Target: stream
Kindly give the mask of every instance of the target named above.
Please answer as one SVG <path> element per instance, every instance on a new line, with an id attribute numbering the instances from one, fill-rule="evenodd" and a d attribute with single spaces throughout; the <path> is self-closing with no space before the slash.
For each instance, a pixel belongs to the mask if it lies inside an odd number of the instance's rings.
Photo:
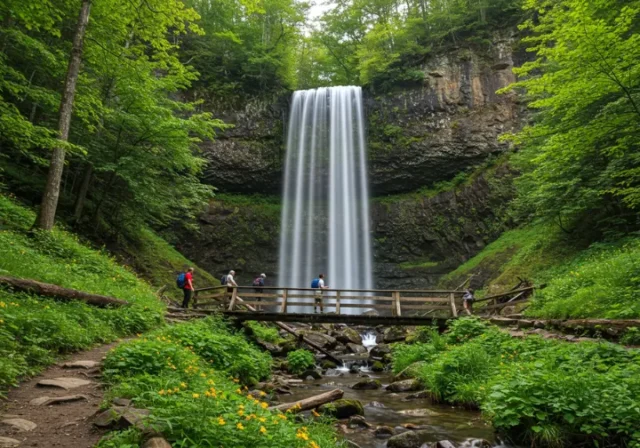
<path id="1" fill-rule="evenodd" d="M 362 366 L 359 373 L 349 373 L 349 367 L 354 363 L 367 364 L 368 354 L 342 356 L 344 363 L 341 368 L 327 370 L 320 380 L 307 379 L 291 388 L 292 395 L 287 397 L 287 401 L 294 401 L 310 397 L 337 388 L 344 390 L 344 399 L 360 400 L 364 408 L 364 416 L 372 428 L 349 428 L 345 421 L 341 422 L 339 427 L 347 439 L 355 443 L 362 448 L 386 448 L 388 438 L 377 438 L 373 430 L 378 426 L 387 426 L 395 429 L 395 435 L 407 431 L 406 426 L 422 430 L 429 434 L 422 442 L 429 443 L 448 440 L 458 447 L 466 447 L 470 448 L 488 446 L 506 448 L 510 447 L 497 441 L 492 427 L 483 421 L 480 412 L 461 409 L 453 406 L 432 404 L 428 399 L 405 399 L 413 392 L 391 393 L 384 388 L 393 381 L 391 372 L 374 372 Z M 371 390 L 353 390 L 351 386 L 367 377 L 379 380 L 383 388 Z M 363 345 L 369 350 L 376 345 L 375 334 L 363 334 Z M 490 443 L 483 445 L 482 439 Z"/>

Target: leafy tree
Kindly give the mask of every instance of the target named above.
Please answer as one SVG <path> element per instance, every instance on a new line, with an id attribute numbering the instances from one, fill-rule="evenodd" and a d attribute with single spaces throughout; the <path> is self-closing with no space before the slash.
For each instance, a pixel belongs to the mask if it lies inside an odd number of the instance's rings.
<path id="1" fill-rule="evenodd" d="M 533 123 L 513 138 L 524 146 L 519 161 L 524 173 L 519 182 L 520 193 L 519 204 L 523 210 L 538 217 L 555 220 L 567 230 L 574 224 L 600 223 L 631 225 L 637 218 L 637 211 L 640 206 L 640 157 L 638 151 L 640 132 L 640 38 L 639 30 L 640 2 L 611 0 L 565 0 L 561 1 L 527 0 L 526 9 L 536 12 L 535 17 L 522 26 L 531 34 L 525 40 L 536 55 L 535 60 L 525 64 L 515 72 L 524 78 L 509 89 L 525 89 L 532 109 L 535 113 Z"/>

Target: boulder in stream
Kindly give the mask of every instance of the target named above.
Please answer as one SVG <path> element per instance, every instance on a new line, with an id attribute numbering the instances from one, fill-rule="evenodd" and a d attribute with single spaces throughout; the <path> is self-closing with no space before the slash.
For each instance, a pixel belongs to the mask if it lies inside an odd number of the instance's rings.
<path id="1" fill-rule="evenodd" d="M 340 399 L 330 403 L 320 406 L 319 410 L 324 413 L 332 416 L 338 419 L 343 419 L 348 418 L 354 415 L 364 415 L 364 410 L 360 400 Z"/>
<path id="2" fill-rule="evenodd" d="M 447 440 L 442 440 L 444 441 L 439 441 L 432 445 L 432 448 L 456 448 L 456 446 L 451 442 Z"/>
<path id="3" fill-rule="evenodd" d="M 372 348 L 370 352 L 370 356 L 371 358 L 380 360 L 381 359 L 387 354 L 391 353 L 391 348 L 386 344 L 378 344 Z"/>
<path id="4" fill-rule="evenodd" d="M 373 390 L 381 388 L 381 384 L 379 380 L 374 379 L 370 378 L 369 378 L 359 381 L 350 387 L 355 390 Z"/>
<path id="5" fill-rule="evenodd" d="M 349 418 L 348 426 L 350 429 L 361 428 L 370 428 L 372 425 L 367 422 L 364 416 L 359 415 L 355 415 Z"/>
<path id="6" fill-rule="evenodd" d="M 384 371 L 384 364 L 380 361 L 374 361 L 371 366 L 371 370 L 374 372 L 380 372 Z"/>
<path id="7" fill-rule="evenodd" d="M 336 369 L 337 367 L 336 363 L 330 360 L 326 359 L 320 363 L 320 367 L 324 370 L 332 369 Z"/>
<path id="8" fill-rule="evenodd" d="M 367 350 L 363 345 L 351 343 L 347 343 L 347 348 L 349 352 L 356 354 L 362 354 L 367 353 Z"/>
<path id="9" fill-rule="evenodd" d="M 397 326 L 393 326 L 385 329 L 383 335 L 383 343 L 389 343 L 403 341 L 405 340 L 407 333 L 406 328 Z"/>
<path id="10" fill-rule="evenodd" d="M 340 342 L 344 344 L 352 343 L 355 344 L 362 344 L 362 338 L 358 331 L 348 327 L 338 331 L 334 332 L 334 337 Z"/>
<path id="11" fill-rule="evenodd" d="M 387 448 L 420 448 L 432 435 L 431 431 L 425 430 L 418 431 L 410 431 L 399 434 L 391 437 L 387 442 Z"/>
<path id="12" fill-rule="evenodd" d="M 379 426 L 375 429 L 374 434 L 376 438 L 388 438 L 394 435 L 395 435 L 395 431 L 392 427 L 386 426 Z"/>
<path id="13" fill-rule="evenodd" d="M 386 389 L 391 392 L 402 392 L 417 391 L 421 389 L 422 387 L 419 381 L 415 379 L 408 379 L 401 381 L 395 382 L 387 386 Z"/>
<path id="14" fill-rule="evenodd" d="M 319 332 L 311 331 L 298 332 L 303 333 L 305 337 L 323 348 L 328 350 L 334 348 L 337 344 L 337 340 L 331 336 Z"/>

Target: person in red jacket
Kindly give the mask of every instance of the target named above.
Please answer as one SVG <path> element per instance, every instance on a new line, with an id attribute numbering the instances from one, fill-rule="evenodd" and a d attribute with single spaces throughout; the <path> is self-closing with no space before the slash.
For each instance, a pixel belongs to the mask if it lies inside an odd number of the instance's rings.
<path id="1" fill-rule="evenodd" d="M 194 290 L 193 281 L 193 277 L 194 267 L 189 267 L 185 274 L 185 280 L 183 288 L 184 297 L 182 305 L 183 308 L 188 308 L 189 301 L 190 301 L 193 295 Z"/>

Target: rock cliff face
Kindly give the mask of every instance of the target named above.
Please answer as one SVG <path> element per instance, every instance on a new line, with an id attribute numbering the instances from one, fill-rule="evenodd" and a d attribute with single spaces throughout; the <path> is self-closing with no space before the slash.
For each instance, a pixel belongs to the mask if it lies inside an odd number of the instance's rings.
<path id="1" fill-rule="evenodd" d="M 454 188 L 433 190 L 435 184 L 450 180 L 463 171 L 469 172 L 509 148 L 497 139 L 501 133 L 516 129 L 520 122 L 520 108 L 513 94 L 499 95 L 495 92 L 514 81 L 512 40 L 496 38 L 491 51 L 482 54 L 464 49 L 456 49 L 428 61 L 423 67 L 424 79 L 420 86 L 377 96 L 365 90 L 364 96 L 368 135 L 370 181 L 374 198 L 371 205 L 376 283 L 378 287 L 426 287 L 435 285 L 439 277 L 476 253 L 504 229 L 502 214 L 505 204 L 512 195 L 512 174 L 505 163 L 476 175 Z M 221 134 L 216 141 L 202 144 L 209 163 L 205 179 L 223 192 L 243 195 L 257 193 L 279 197 L 285 156 L 286 123 L 290 94 L 274 98 L 248 101 L 241 104 L 208 104 L 216 116 L 235 126 Z M 201 220 L 201 233 L 179 247 L 188 257 L 217 275 L 234 267 L 246 285 L 256 273 L 266 272 L 272 282 L 277 282 L 280 208 L 276 198 L 267 206 L 259 200 L 229 196 L 212 202 Z"/>
<path id="2" fill-rule="evenodd" d="M 489 53 L 481 54 L 464 49 L 454 50 L 430 60 L 423 66 L 424 80 L 421 86 L 377 96 L 365 90 L 364 97 L 369 146 L 370 174 L 373 195 L 407 192 L 451 178 L 457 173 L 480 162 L 489 156 L 507 150 L 506 144 L 498 142 L 497 136 L 518 126 L 519 120 L 518 106 L 513 95 L 499 95 L 495 92 L 514 81 L 512 41 L 496 39 Z M 256 99 L 240 104 L 208 104 L 215 115 L 235 127 L 222 133 L 217 140 L 203 144 L 203 150 L 209 162 L 205 177 L 208 182 L 226 192 L 279 194 L 285 154 L 286 124 L 290 94 L 261 100 Z"/>

